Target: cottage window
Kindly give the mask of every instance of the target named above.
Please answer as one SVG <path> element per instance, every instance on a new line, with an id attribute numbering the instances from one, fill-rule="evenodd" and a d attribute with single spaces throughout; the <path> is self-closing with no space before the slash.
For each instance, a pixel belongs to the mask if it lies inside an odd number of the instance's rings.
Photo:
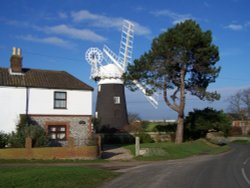
<path id="1" fill-rule="evenodd" d="M 64 125 L 49 125 L 48 127 L 48 131 L 50 139 L 53 140 L 66 140 L 66 126 Z"/>
<path id="2" fill-rule="evenodd" d="M 54 108 L 57 109 L 66 109 L 67 107 L 67 96 L 66 92 L 54 92 Z"/>

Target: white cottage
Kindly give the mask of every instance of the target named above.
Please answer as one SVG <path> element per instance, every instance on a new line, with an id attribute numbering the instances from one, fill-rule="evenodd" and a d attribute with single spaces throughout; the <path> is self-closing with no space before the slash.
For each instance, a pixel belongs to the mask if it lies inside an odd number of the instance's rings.
<path id="1" fill-rule="evenodd" d="M 74 138 L 75 144 L 80 145 L 86 144 L 91 133 L 92 101 L 92 96 L 93 88 L 64 71 L 40 70 L 36 69 L 22 68 L 22 57 L 20 49 L 13 48 L 13 52 L 10 61 L 10 68 L 0 68 L 0 131 L 9 132 L 14 131 L 21 115 L 28 115 L 32 121 L 32 124 L 36 124 L 42 126 L 49 133 L 51 140 L 57 141 L 65 145 L 70 137 Z"/>

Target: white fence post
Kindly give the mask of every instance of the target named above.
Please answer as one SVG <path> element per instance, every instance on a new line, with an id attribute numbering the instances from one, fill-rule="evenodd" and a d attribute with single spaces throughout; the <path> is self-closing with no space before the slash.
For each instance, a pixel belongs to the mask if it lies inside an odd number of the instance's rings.
<path id="1" fill-rule="evenodd" d="M 135 142 L 135 156 L 139 156 L 140 150 L 140 138 L 138 137 L 136 137 Z"/>

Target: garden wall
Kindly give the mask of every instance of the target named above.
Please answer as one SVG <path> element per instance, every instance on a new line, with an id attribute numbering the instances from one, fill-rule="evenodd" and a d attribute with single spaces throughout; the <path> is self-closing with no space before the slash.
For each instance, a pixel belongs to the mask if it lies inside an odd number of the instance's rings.
<path id="1" fill-rule="evenodd" d="M 0 149 L 0 159 L 45 159 L 43 160 L 50 159 L 97 159 L 99 156 L 99 151 L 97 146 L 82 146 L 80 147 L 55 147 L 35 148 L 10 148 Z"/>

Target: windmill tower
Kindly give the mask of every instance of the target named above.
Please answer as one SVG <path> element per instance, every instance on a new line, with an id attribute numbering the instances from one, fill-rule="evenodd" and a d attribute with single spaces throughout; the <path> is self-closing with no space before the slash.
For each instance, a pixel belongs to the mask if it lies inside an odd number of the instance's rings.
<path id="1" fill-rule="evenodd" d="M 122 78 L 123 73 L 125 73 L 128 64 L 131 63 L 132 58 L 132 54 L 134 33 L 134 25 L 130 21 L 124 20 L 124 25 L 123 23 L 120 45 L 119 54 L 117 55 L 110 49 L 105 44 L 102 51 L 97 48 L 89 48 L 85 54 L 85 58 L 91 66 L 91 74 L 90 78 L 98 82 L 98 89 L 96 107 L 96 111 L 95 116 L 100 120 L 101 126 L 104 126 L 121 130 L 124 126 L 128 124 L 128 118 L 127 111 L 125 94 L 124 89 L 124 82 Z M 146 89 L 140 85 L 139 81 L 133 80 L 134 84 L 140 89 L 148 100 L 153 106 L 157 108 L 158 103 L 153 96 L 148 96 L 146 93 Z"/>

